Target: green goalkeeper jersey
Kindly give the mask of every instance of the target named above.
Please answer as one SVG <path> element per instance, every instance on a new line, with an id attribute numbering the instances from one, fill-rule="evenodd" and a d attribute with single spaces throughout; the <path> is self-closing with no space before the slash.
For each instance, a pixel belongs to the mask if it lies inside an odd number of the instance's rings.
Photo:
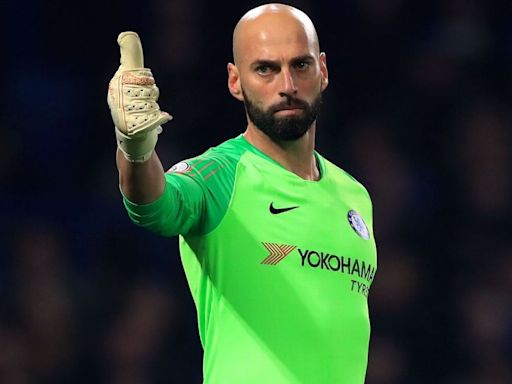
<path id="1" fill-rule="evenodd" d="M 203 372 L 205 384 L 345 383 L 350 384 L 364 383 L 368 357 L 370 327 L 367 296 L 376 272 L 376 250 L 372 227 L 372 208 L 370 198 L 365 188 L 347 173 L 315 153 L 321 176 L 319 181 L 307 181 L 286 169 L 250 144 L 240 135 L 192 159 L 176 164 L 166 174 L 166 192 L 156 201 L 146 205 L 138 205 L 123 199 L 129 214 L 135 223 L 166 236 L 180 235 L 180 253 L 187 279 L 197 310 L 200 338 L 204 351 Z"/>

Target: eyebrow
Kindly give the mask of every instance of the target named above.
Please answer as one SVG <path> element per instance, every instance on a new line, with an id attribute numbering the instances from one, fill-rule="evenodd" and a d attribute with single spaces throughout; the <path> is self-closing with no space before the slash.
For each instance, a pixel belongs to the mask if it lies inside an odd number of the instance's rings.
<path id="1" fill-rule="evenodd" d="M 268 60 L 257 60 L 254 62 L 250 64 L 251 68 L 257 68 L 261 66 L 269 67 L 274 68 L 278 68 L 280 65 L 278 61 Z"/>
<path id="2" fill-rule="evenodd" d="M 278 67 L 280 66 L 280 62 L 276 60 L 270 60 L 260 59 L 262 60 L 257 60 L 250 65 L 254 68 L 260 66 Z M 303 55 L 296 57 L 292 58 L 289 62 L 294 63 L 305 61 L 313 61 L 314 57 L 309 54 L 305 54 L 307 55 Z"/>
<path id="3" fill-rule="evenodd" d="M 314 57 L 312 55 L 308 54 L 306 54 L 292 59 L 291 62 L 294 63 L 305 61 L 314 61 Z"/>

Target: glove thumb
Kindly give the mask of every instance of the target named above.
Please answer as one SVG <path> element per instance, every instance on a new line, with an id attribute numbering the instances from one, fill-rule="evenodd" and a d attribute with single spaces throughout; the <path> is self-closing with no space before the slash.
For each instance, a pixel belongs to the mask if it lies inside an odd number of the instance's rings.
<path id="1" fill-rule="evenodd" d="M 120 47 L 120 69 L 121 71 L 140 68 L 144 68 L 144 63 L 143 52 L 141 42 L 137 32 L 127 31 L 119 34 L 117 41 Z"/>

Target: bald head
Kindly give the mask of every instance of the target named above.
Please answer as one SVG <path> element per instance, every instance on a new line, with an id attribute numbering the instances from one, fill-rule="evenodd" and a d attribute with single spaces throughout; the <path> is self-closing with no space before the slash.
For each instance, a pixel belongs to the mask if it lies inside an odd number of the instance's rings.
<path id="1" fill-rule="evenodd" d="M 298 9 L 284 4 L 273 3 L 263 5 L 255 8 L 247 12 L 239 21 L 234 29 L 233 38 L 233 57 L 235 65 L 238 65 L 248 47 L 258 43 L 263 43 L 272 45 L 279 44 L 294 43 L 301 40 L 306 44 L 318 55 L 319 53 L 319 46 L 318 37 L 314 26 L 310 18 L 303 12 Z"/>

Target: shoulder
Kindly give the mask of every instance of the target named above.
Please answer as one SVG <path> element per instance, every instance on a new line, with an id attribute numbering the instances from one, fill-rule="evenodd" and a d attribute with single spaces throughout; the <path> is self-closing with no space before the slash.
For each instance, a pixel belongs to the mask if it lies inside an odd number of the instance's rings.
<path id="1" fill-rule="evenodd" d="M 215 147 L 209 149 L 200 155 L 180 161 L 167 170 L 165 174 L 172 175 L 186 175 L 194 178 L 198 178 L 204 180 L 208 180 L 211 176 L 220 173 L 225 175 L 235 173 L 237 163 L 242 155 L 246 150 L 240 142 L 239 137 L 225 141 Z"/>
<path id="2" fill-rule="evenodd" d="M 332 178 L 334 182 L 351 188 L 359 190 L 369 197 L 371 197 L 366 187 L 357 179 L 350 173 L 344 169 L 343 169 L 327 159 L 318 154 L 317 154 L 321 160 L 327 177 Z"/>
<path id="3" fill-rule="evenodd" d="M 209 149 L 200 155 L 184 160 L 172 166 L 166 173 L 166 181 L 184 200 L 195 201 L 199 219 L 188 233 L 201 234 L 207 233 L 216 227 L 226 212 L 234 189 L 235 179 L 239 161 L 245 150 L 236 138 Z"/>

